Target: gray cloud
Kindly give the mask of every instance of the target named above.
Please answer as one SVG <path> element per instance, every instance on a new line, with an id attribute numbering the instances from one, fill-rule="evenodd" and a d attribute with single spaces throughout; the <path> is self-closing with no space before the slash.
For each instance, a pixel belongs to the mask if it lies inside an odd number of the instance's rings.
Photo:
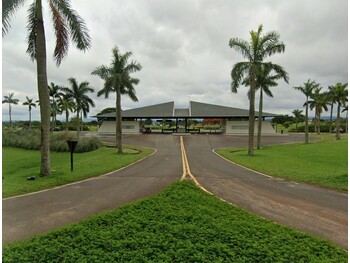
<path id="1" fill-rule="evenodd" d="M 290 75 L 290 84 L 282 83 L 277 87 L 271 88 L 275 98 L 265 100 L 264 110 L 276 113 L 290 114 L 293 109 L 302 109 L 304 96 L 291 87 L 301 85 L 309 78 L 318 82 L 325 88 L 337 82 L 347 82 L 348 74 L 348 45 L 347 16 L 348 8 L 346 0 L 323 1 L 308 0 L 280 1 L 273 0 L 261 1 L 257 0 L 237 1 L 222 0 L 216 1 L 203 0 L 187 1 L 166 1 L 156 0 L 126 1 L 104 0 L 103 5 L 97 1 L 74 0 L 72 5 L 84 19 L 89 29 L 93 45 L 86 54 L 77 50 L 71 44 L 68 55 L 58 69 L 53 61 L 54 37 L 50 18 L 46 16 L 47 49 L 48 53 L 48 73 L 49 81 L 61 85 L 68 85 L 67 79 L 74 76 L 79 82 L 88 80 L 97 92 L 104 83 L 97 77 L 90 74 L 96 66 L 110 64 L 112 57 L 112 48 L 117 45 L 122 52 L 133 51 L 132 59 L 138 60 L 143 66 L 143 70 L 135 74 L 141 81 L 136 90 L 139 102 L 135 103 L 125 97 L 122 104 L 123 109 L 127 109 L 174 100 L 177 107 L 187 107 L 190 100 L 248 109 L 247 87 L 240 87 L 236 95 L 230 91 L 230 72 L 234 64 L 243 60 L 242 55 L 228 47 L 229 38 L 237 37 L 249 40 L 249 31 L 256 30 L 259 24 L 263 24 L 265 32 L 275 30 L 279 32 L 282 40 L 286 45 L 285 53 L 272 56 L 270 60 L 283 66 Z M 12 20 L 12 27 L 8 35 L 3 38 L 2 46 L 3 50 L 2 87 L 3 96 L 11 92 L 23 103 L 26 96 L 37 98 L 36 77 L 36 67 L 25 52 L 26 48 L 26 5 Z M 102 97 L 97 97 L 95 93 L 92 97 L 97 105 L 89 114 L 94 115 L 104 108 L 115 106 L 114 94 L 107 100 Z M 26 121 L 28 114 L 26 106 L 18 105 L 13 108 L 13 119 Z M 7 120 L 8 106 L 3 104 L 3 120 Z M 33 109 L 33 119 L 39 119 L 39 109 Z"/>

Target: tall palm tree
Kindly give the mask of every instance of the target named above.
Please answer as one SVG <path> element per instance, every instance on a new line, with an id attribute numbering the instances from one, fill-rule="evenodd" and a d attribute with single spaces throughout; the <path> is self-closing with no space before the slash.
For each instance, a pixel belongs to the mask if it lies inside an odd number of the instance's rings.
<path id="1" fill-rule="evenodd" d="M 37 66 L 37 74 L 38 92 L 40 104 L 41 128 L 41 160 L 40 175 L 45 176 L 50 174 L 50 105 L 48 89 L 47 72 L 46 43 L 44 25 L 42 0 L 33 0 L 28 10 L 28 20 L 27 24 L 28 34 L 28 46 L 27 51 L 34 62 L 35 59 Z M 49 7 L 51 11 L 56 39 L 56 44 L 54 52 L 54 58 L 58 67 L 68 52 L 69 38 L 75 44 L 78 49 L 86 51 L 91 45 L 91 40 L 88 33 L 88 30 L 82 18 L 71 7 L 69 0 L 48 0 Z M 24 4 L 25 0 L 2 0 L 2 31 L 3 37 L 7 33 L 10 27 L 10 19 L 20 7 Z"/>
<path id="2" fill-rule="evenodd" d="M 298 122 L 299 124 L 301 117 L 302 119 L 302 114 L 303 110 L 295 109 L 291 112 L 294 114 L 296 125 L 296 130 L 298 133 Z"/>
<path id="3" fill-rule="evenodd" d="M 310 79 L 305 83 L 304 82 L 303 86 L 295 87 L 294 88 L 302 92 L 306 97 L 306 102 L 304 103 L 305 109 L 305 143 L 307 144 L 309 143 L 309 139 L 308 132 L 309 134 L 308 125 L 308 116 L 309 102 L 309 98 L 313 93 L 314 90 L 320 86 L 320 84 L 319 84 L 314 81 L 311 81 Z"/>
<path id="4" fill-rule="evenodd" d="M 27 101 L 22 104 L 24 105 L 28 105 L 29 111 L 29 128 L 31 128 L 31 113 L 32 107 L 35 107 L 36 109 L 36 103 L 32 101 L 34 100 L 32 98 L 30 99 L 27 95 L 26 97 Z"/>
<path id="5" fill-rule="evenodd" d="M 249 81 L 250 90 L 249 97 L 250 104 L 249 109 L 249 132 L 248 155 L 252 156 L 254 153 L 254 136 L 255 114 L 255 100 L 256 80 L 262 65 L 267 68 L 270 68 L 278 74 L 282 73 L 283 68 L 279 65 L 268 62 L 264 62 L 264 59 L 274 54 L 284 52 L 285 48 L 284 43 L 279 41 L 280 35 L 274 31 L 269 32 L 262 36 L 263 25 L 259 25 L 258 31 L 250 31 L 250 42 L 236 38 L 231 38 L 229 41 L 229 46 L 242 53 L 243 57 L 247 59 L 247 61 L 236 63 L 233 67 L 231 74 L 232 81 L 231 86 L 232 92 L 236 93 L 237 89 L 247 75 Z"/>
<path id="6" fill-rule="evenodd" d="M 69 114 L 70 110 L 72 112 L 74 109 L 75 105 L 73 99 L 70 95 L 71 94 L 64 93 L 60 98 L 58 102 L 58 105 L 60 109 L 63 113 L 63 111 L 65 112 L 66 122 L 66 131 L 68 131 Z"/>
<path id="7" fill-rule="evenodd" d="M 331 106 L 330 113 L 330 118 L 329 125 L 330 125 L 329 129 L 329 133 L 333 132 L 332 131 L 333 117 L 333 109 L 335 101 L 334 98 L 334 86 L 328 86 L 328 90 L 329 102 Z"/>
<path id="8" fill-rule="evenodd" d="M 341 111 L 344 112 L 346 111 L 346 120 L 345 129 L 345 133 L 348 133 L 348 105 L 345 105 L 343 110 Z"/>
<path id="9" fill-rule="evenodd" d="M 337 83 L 334 87 L 334 98 L 337 104 L 337 112 L 336 131 L 336 139 L 339 140 L 340 140 L 340 112 L 341 106 L 345 106 L 347 101 L 348 101 L 348 91 L 347 89 L 348 83 L 343 84 L 341 83 Z"/>
<path id="10" fill-rule="evenodd" d="M 328 111 L 328 107 L 327 106 L 329 103 L 329 97 L 328 93 L 320 93 L 320 92 L 322 88 L 316 89 L 316 91 L 318 91 L 311 95 L 311 101 L 309 101 L 310 107 L 311 110 L 315 108 L 315 116 L 316 122 L 315 129 L 318 134 L 320 134 L 320 120 L 321 114 L 323 111 L 323 109 L 327 111 Z"/>
<path id="11" fill-rule="evenodd" d="M 262 120 L 263 102 L 263 93 L 270 97 L 273 97 L 273 95 L 269 88 L 269 87 L 273 87 L 278 85 L 277 80 L 282 78 L 288 83 L 289 77 L 288 79 L 288 74 L 282 67 L 280 70 L 279 74 L 271 75 L 272 73 L 272 68 L 270 67 L 266 67 L 262 65 L 262 67 L 257 77 L 256 82 L 256 91 L 260 90 L 259 107 L 258 125 L 257 140 L 257 149 L 260 149 L 261 143 Z"/>
<path id="12" fill-rule="evenodd" d="M 10 126 L 12 129 L 12 108 L 11 104 L 17 105 L 19 101 L 19 100 L 14 98 L 14 93 L 9 93 L 9 96 L 4 96 L 4 100 L 2 100 L 2 104 L 7 103 L 9 104 L 9 116 Z"/>
<path id="13" fill-rule="evenodd" d="M 88 93 L 93 93 L 94 89 L 89 86 L 89 82 L 85 81 L 79 84 L 75 78 L 69 78 L 68 80 L 70 84 L 70 88 L 64 88 L 64 90 L 68 95 L 74 99 L 75 107 L 76 107 L 77 129 L 77 136 L 79 139 L 80 133 L 80 114 L 82 110 L 86 110 L 89 106 L 90 104 L 93 108 L 95 105 L 93 101 L 87 94 Z"/>
<path id="14" fill-rule="evenodd" d="M 58 102 L 62 95 L 63 95 L 62 90 L 62 88 L 58 85 L 57 85 L 52 82 L 51 82 L 49 86 L 48 85 L 50 99 L 51 113 L 52 119 L 51 126 L 51 130 L 53 131 L 56 125 L 57 115 L 57 113 L 60 113 L 60 108 L 59 110 Z"/>
<path id="15" fill-rule="evenodd" d="M 141 64 L 136 61 L 128 61 L 132 54 L 132 52 L 120 53 L 117 46 L 112 49 L 113 57 L 110 67 L 103 65 L 96 67 L 92 74 L 100 77 L 104 82 L 104 87 L 96 94 L 99 96 L 104 95 L 107 99 L 110 93 L 115 92 L 116 94 L 116 146 L 120 155 L 123 152 L 122 147 L 122 129 L 121 125 L 122 121 L 121 110 L 121 95 L 126 95 L 130 97 L 133 101 L 138 101 L 135 91 L 134 86 L 139 83 L 139 79 L 130 77 L 130 73 L 142 70 Z"/>

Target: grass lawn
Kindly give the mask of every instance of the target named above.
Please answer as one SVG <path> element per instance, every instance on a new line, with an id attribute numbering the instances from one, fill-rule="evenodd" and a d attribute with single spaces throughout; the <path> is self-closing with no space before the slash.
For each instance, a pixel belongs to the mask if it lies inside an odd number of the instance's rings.
<path id="1" fill-rule="evenodd" d="M 3 249 L 3 262 L 319 262 L 347 262 L 347 252 L 327 241 L 274 223 L 256 216 L 241 209 L 228 204 L 198 189 L 192 182 L 185 181 L 175 183 L 156 196 L 124 206 L 114 211 L 92 217 L 80 223 L 20 243 L 6 244 Z"/>
<path id="2" fill-rule="evenodd" d="M 139 151 L 131 151 L 131 147 L 124 148 L 125 154 L 118 155 L 115 148 L 111 148 L 103 147 L 97 150 L 90 152 L 74 154 L 74 171 L 70 172 L 70 153 L 63 153 L 51 152 L 51 163 L 52 175 L 45 177 L 39 177 L 40 163 L 40 151 L 25 150 L 17 148 L 2 147 L 2 179 L 3 197 L 8 197 L 54 187 L 96 176 L 118 169 L 134 162 L 151 154 L 153 150 L 145 148 L 133 147 Z M 36 180 L 30 181 L 26 179 L 31 176 L 36 176 Z"/>
<path id="3" fill-rule="evenodd" d="M 257 171 L 273 176 L 286 178 L 295 181 L 309 183 L 339 190 L 347 190 L 348 174 L 348 139 L 344 135 L 341 140 L 336 141 L 333 135 L 326 135 L 324 140 L 319 141 L 308 144 L 295 144 L 268 146 L 254 152 L 254 157 L 248 157 L 246 149 L 236 148 L 219 149 L 215 151 L 227 159 Z"/>

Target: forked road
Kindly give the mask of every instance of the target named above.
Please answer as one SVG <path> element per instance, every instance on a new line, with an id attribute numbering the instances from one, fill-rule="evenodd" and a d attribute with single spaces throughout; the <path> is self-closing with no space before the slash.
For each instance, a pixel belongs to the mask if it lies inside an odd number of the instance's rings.
<path id="1" fill-rule="evenodd" d="M 328 239 L 347 249 L 347 194 L 301 184 L 297 184 L 260 175 L 232 164 L 215 155 L 211 150 L 222 147 L 241 146 L 246 146 L 246 137 L 217 135 L 190 135 L 183 138 L 191 171 L 202 186 L 217 196 L 264 217 L 275 221 Z M 48 231 L 72 223 L 77 222 L 87 217 L 154 194 L 165 188 L 169 184 L 180 179 L 182 174 L 180 143 L 180 136 L 164 135 L 141 135 L 137 136 L 125 136 L 124 143 L 146 146 L 157 149 L 155 154 L 139 163 L 117 172 L 105 176 L 47 191 L 25 196 L 3 200 L 3 241 L 10 242 Z M 299 136 L 276 136 L 263 138 L 263 144 L 282 143 L 304 140 Z"/>

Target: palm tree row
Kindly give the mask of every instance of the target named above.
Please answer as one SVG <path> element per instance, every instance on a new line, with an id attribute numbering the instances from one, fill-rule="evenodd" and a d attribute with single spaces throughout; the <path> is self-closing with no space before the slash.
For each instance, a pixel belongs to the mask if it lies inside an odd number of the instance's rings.
<path id="1" fill-rule="evenodd" d="M 338 141 L 340 138 L 340 107 L 346 107 L 347 98 L 348 94 L 347 88 L 347 84 L 337 83 L 336 85 L 328 87 L 328 91 L 321 92 L 322 88 L 319 83 L 315 83 L 317 82 L 309 80 L 302 85 L 294 88 L 302 92 L 306 96 L 306 100 L 304 104 L 305 108 L 305 144 L 309 143 L 309 135 L 308 137 L 309 130 L 308 126 L 309 120 L 308 112 L 310 107 L 311 110 L 315 109 L 315 132 L 320 133 L 320 124 L 321 114 L 323 110 L 328 111 L 328 105 L 331 105 L 331 115 L 330 124 L 332 123 L 333 113 L 333 105 L 337 103 L 337 110 L 336 133 L 336 137 Z M 330 133 L 332 130 L 332 125 L 330 125 Z"/>

